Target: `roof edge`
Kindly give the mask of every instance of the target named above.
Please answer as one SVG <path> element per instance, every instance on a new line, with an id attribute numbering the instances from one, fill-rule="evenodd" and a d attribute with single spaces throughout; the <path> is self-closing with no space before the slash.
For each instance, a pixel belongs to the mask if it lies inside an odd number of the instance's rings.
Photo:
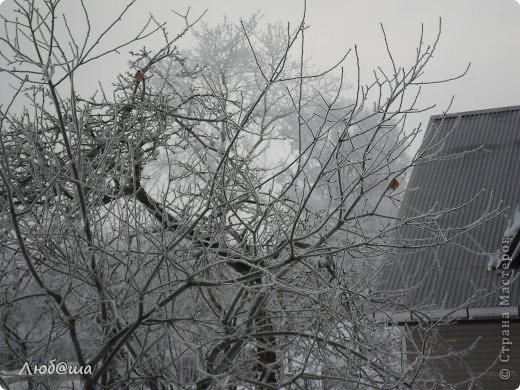
<path id="1" fill-rule="evenodd" d="M 497 108 L 483 109 L 457 112 L 453 113 L 448 113 L 432 115 L 430 116 L 430 120 L 445 118 L 464 116 L 474 115 L 478 114 L 498 112 L 520 110 L 520 105 L 512 105 L 514 106 L 495 107 Z"/>
<path id="2" fill-rule="evenodd" d="M 445 321 L 462 321 L 493 320 L 520 319 L 520 306 L 497 306 L 493 307 L 482 307 L 472 308 L 450 309 L 441 309 L 426 311 L 406 311 L 389 314 L 385 313 L 373 313 L 374 318 L 379 322 L 390 322 L 402 324 L 408 324 L 422 322 L 442 320 Z"/>

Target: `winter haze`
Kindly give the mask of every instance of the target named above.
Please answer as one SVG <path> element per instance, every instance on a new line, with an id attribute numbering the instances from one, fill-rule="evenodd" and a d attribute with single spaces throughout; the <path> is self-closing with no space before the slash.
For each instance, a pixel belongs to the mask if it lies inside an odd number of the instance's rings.
<path id="1" fill-rule="evenodd" d="M 306 23 L 310 27 L 305 34 L 306 55 L 311 57 L 311 62 L 323 69 L 334 65 L 348 49 L 358 46 L 363 81 L 370 83 L 373 69 L 379 66 L 386 70 L 390 69 L 380 25 L 382 23 L 386 31 L 394 58 L 398 64 L 409 64 L 415 54 L 422 23 L 425 31 L 424 42 L 432 42 L 437 32 L 440 18 L 442 18 L 442 33 L 435 57 L 425 71 L 431 80 L 449 78 L 461 74 L 471 62 L 470 70 L 464 78 L 448 84 L 423 88 L 421 106 L 437 105 L 433 110 L 411 119 L 410 125 L 422 122 L 424 127 L 430 115 L 444 112 L 453 96 L 452 112 L 481 109 L 519 104 L 518 92 L 520 88 L 520 6 L 513 0 L 492 1 L 488 0 L 442 0 L 433 2 L 404 0 L 322 1 L 307 0 Z M 126 39 L 151 13 L 161 21 L 167 21 L 172 34 L 176 33 L 175 22 L 180 20 L 171 11 L 185 12 L 191 6 L 190 15 L 194 17 L 207 10 L 202 22 L 213 26 L 226 18 L 232 21 L 246 19 L 255 12 L 262 14 L 264 22 L 280 21 L 295 26 L 300 22 L 304 6 L 301 0 L 266 0 L 261 2 L 230 0 L 216 2 L 199 0 L 191 1 L 138 0 L 137 5 L 125 19 L 124 27 L 107 40 L 107 44 Z M 125 1 L 88 0 L 87 6 L 92 15 L 94 30 L 101 31 L 124 6 Z M 120 56 L 113 55 L 94 65 L 91 71 L 105 86 L 110 85 L 116 74 L 127 69 L 128 52 L 123 51 Z M 356 83 L 354 57 L 350 55 L 344 64 L 347 82 Z M 80 2 L 68 1 L 61 4 L 69 19 L 73 19 Z M 4 86 L 7 82 L 6 76 L 0 75 L 2 87 L 0 102 L 4 105 L 12 92 Z M 12 1 L 6 0 L 0 6 L 1 14 L 6 15 L 12 11 Z M 89 74 L 81 87 L 90 90 L 95 86 Z M 188 35 L 180 44 L 189 47 L 191 39 Z M 146 42 L 152 48 L 154 42 Z M 79 25 L 85 24 L 78 20 Z"/>

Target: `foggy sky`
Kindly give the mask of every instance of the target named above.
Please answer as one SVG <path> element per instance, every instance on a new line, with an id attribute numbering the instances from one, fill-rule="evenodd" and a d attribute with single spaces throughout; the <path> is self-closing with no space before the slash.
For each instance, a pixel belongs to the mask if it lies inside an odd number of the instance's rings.
<path id="1" fill-rule="evenodd" d="M 409 64 L 415 53 L 422 22 L 425 29 L 425 41 L 434 41 L 439 20 L 442 16 L 442 36 L 437 52 L 426 73 L 429 79 L 449 78 L 463 71 L 470 61 L 472 65 L 467 76 L 449 84 L 425 88 L 420 102 L 422 106 L 437 104 L 435 109 L 418 117 L 414 122 L 422 121 L 424 126 L 430 115 L 441 113 L 446 107 L 452 96 L 456 96 L 451 112 L 515 105 L 520 104 L 520 7 L 515 0 L 443 0 L 433 1 L 411 0 L 308 0 L 306 24 L 310 26 L 305 35 L 306 54 L 312 56 L 312 62 L 323 68 L 333 64 L 350 48 L 357 44 L 359 49 L 363 80 L 370 81 L 371 70 L 378 66 L 388 69 L 389 64 L 379 23 L 383 23 L 389 39 L 394 58 L 398 64 Z M 290 22 L 294 27 L 299 23 L 303 9 L 303 0 L 265 0 L 261 1 L 225 0 L 218 1 L 204 0 L 137 0 L 137 6 L 126 18 L 123 26 L 109 38 L 115 42 L 129 37 L 129 31 L 133 31 L 145 21 L 151 11 L 159 20 L 171 22 L 170 29 L 174 35 L 181 28 L 179 19 L 169 10 L 183 12 L 190 6 L 193 17 L 208 9 L 203 21 L 211 25 L 222 22 L 225 15 L 234 22 L 247 17 L 257 10 L 264 14 L 264 21 Z M 81 78 L 79 87 L 87 90 L 95 87 L 94 78 L 99 79 L 106 87 L 118 72 L 127 70 L 128 48 L 118 56 L 112 55 L 96 65 L 88 76 Z M 121 0 L 85 0 L 92 13 L 94 24 L 98 31 L 109 23 L 127 1 Z M 79 2 L 75 0 L 62 1 L 62 11 L 73 20 L 76 14 Z M 0 104 L 5 104 L 11 94 L 5 75 L 0 75 Z M 11 0 L 6 0 L 0 7 L 1 15 L 10 13 Z M 183 44 L 189 46 L 191 37 L 186 37 Z M 356 76 L 350 72 L 347 77 L 351 76 L 353 82 Z"/>

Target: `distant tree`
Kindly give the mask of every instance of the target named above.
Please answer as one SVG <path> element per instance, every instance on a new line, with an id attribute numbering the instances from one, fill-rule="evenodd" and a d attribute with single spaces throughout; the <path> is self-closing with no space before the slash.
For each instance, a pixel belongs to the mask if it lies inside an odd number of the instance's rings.
<path id="1" fill-rule="evenodd" d="M 58 14 L 59 0 L 19 1 L 18 19 L 6 20 L 2 51 L 2 70 L 18 82 L 11 104 L 0 111 L 0 178 L 1 344 L 9 355 L 5 368 L 21 368 L 25 362 L 44 364 L 55 358 L 94 368 L 81 376 L 84 389 L 149 388 L 252 388 L 414 388 L 420 372 L 431 369 L 425 349 L 420 364 L 408 365 L 401 343 L 407 331 L 392 327 L 391 315 L 385 311 L 391 301 L 372 291 L 384 256 L 400 248 L 394 237 L 400 226 L 411 223 L 427 227 L 440 215 L 430 212 L 410 220 L 396 218 L 401 190 L 389 187 L 393 179 L 403 181 L 406 171 L 433 158 L 434 145 L 412 156 L 408 151 L 421 129 L 402 130 L 407 115 L 419 112 L 414 97 L 436 45 L 419 44 L 415 63 L 407 69 L 398 66 L 389 52 L 393 73 L 376 72 L 373 84 L 347 86 L 339 64 L 326 71 L 313 70 L 306 60 L 302 39 L 306 29 L 304 17 L 296 28 L 279 24 L 260 27 L 257 16 L 239 24 L 226 22 L 193 30 L 198 41 L 192 50 L 179 50 L 175 43 L 197 22 L 180 15 L 186 26 L 173 40 L 165 26 L 153 20 L 132 41 L 156 34 L 164 39 L 164 48 L 154 52 L 144 48 L 133 55 L 128 73 L 121 74 L 110 93 L 101 89 L 92 97 L 83 97 L 75 87 L 77 74 L 86 66 L 133 43 L 129 41 L 102 53 L 98 45 L 112 30 L 77 41 L 72 27 Z M 33 376 L 28 383 L 31 388 L 53 388 L 56 378 Z M 497 214 L 491 210 L 466 227 L 471 228 Z M 358 61 L 356 49 L 342 59 Z M 115 21 L 116 25 L 133 4 L 132 0 Z M 438 230 L 439 246 L 449 240 Z M 17 103 L 22 96 L 30 103 L 20 108 Z"/>

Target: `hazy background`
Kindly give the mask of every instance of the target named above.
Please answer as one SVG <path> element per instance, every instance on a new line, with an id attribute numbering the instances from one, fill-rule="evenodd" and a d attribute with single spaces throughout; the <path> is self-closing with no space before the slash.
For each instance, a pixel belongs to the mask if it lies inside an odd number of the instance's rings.
<path id="1" fill-rule="evenodd" d="M 307 0 L 307 23 L 310 27 L 305 36 L 307 56 L 312 56 L 312 62 L 324 69 L 333 64 L 350 48 L 357 44 L 361 60 L 362 79 L 368 82 L 374 68 L 378 66 L 388 69 L 389 64 L 379 23 L 383 23 L 397 64 L 409 64 L 414 57 L 422 22 L 425 28 L 425 42 L 432 42 L 437 32 L 439 20 L 442 16 L 442 36 L 437 52 L 426 73 L 431 80 L 451 77 L 463 71 L 470 61 L 472 65 L 467 76 L 449 84 L 424 88 L 420 102 L 422 106 L 437 105 L 432 111 L 418 116 L 411 124 L 426 123 L 430 115 L 440 113 L 446 108 L 452 96 L 456 96 L 451 112 L 488 108 L 520 104 L 520 7 L 515 0 L 442 0 L 432 1 L 410 0 Z M 213 25 L 223 21 L 225 16 L 233 22 L 248 17 L 258 9 L 266 22 L 275 21 L 290 22 L 295 27 L 301 19 L 304 4 L 302 0 L 265 0 L 261 1 L 225 0 L 218 1 L 204 0 L 137 0 L 136 6 L 127 16 L 121 25 L 104 45 L 109 45 L 131 37 L 152 12 L 158 20 L 171 22 L 169 28 L 173 35 L 182 28 L 181 20 L 169 10 L 174 9 L 182 14 L 190 6 L 193 18 L 207 9 L 203 22 Z M 119 55 L 111 55 L 90 68 L 80 79 L 82 92 L 92 92 L 98 79 L 108 89 L 117 73 L 128 70 L 128 48 Z M 85 0 L 91 13 L 95 31 L 100 31 L 109 24 L 127 2 L 126 0 Z M 61 10 L 73 23 L 79 37 L 84 33 L 84 24 L 79 17 L 79 0 L 62 0 Z M 6 75 L 0 74 L 0 104 L 5 104 L 12 94 Z M 7 0 L 0 5 L 0 14 L 7 16 L 12 13 L 13 1 Z M 356 81 L 352 72 L 353 56 L 345 65 L 347 80 Z M 180 44 L 187 48 L 194 41 L 189 35 Z"/>

